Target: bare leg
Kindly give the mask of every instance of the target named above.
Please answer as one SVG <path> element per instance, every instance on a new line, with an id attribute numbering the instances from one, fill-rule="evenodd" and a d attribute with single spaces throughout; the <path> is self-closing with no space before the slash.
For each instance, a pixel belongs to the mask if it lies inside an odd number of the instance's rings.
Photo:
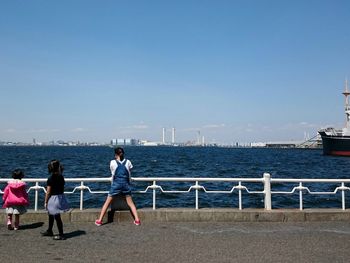
<path id="1" fill-rule="evenodd" d="M 7 219 L 7 225 L 8 225 L 12 226 L 12 214 L 8 214 Z"/>
<path id="2" fill-rule="evenodd" d="M 19 216 L 17 213 L 15 216 L 15 228 L 17 228 L 18 230 L 19 226 Z"/>
<path id="3" fill-rule="evenodd" d="M 7 221 L 7 226 L 8 230 L 13 230 L 14 229 L 12 225 L 12 214 L 8 214 Z"/>
<path id="4" fill-rule="evenodd" d="M 112 196 L 108 196 L 101 210 L 101 212 L 98 220 L 102 221 L 105 214 L 106 214 L 107 210 L 113 199 L 113 197 Z"/>
<path id="5" fill-rule="evenodd" d="M 126 196 L 126 200 L 128 205 L 131 210 L 134 217 L 135 221 L 139 221 L 139 219 L 136 207 L 133 201 L 131 196 Z"/>

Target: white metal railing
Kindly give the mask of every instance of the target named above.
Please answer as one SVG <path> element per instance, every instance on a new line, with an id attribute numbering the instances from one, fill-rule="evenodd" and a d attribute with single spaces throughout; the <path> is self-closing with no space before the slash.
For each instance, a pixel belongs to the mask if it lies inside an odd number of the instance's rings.
<path id="1" fill-rule="evenodd" d="M 201 190 L 208 194 L 211 193 L 232 194 L 236 190 L 238 190 L 239 200 L 239 209 L 242 209 L 242 191 L 244 190 L 250 194 L 263 194 L 265 191 L 249 191 L 248 188 L 242 185 L 242 182 L 253 183 L 260 183 L 260 184 L 264 182 L 264 178 L 194 178 L 168 177 L 170 178 L 165 177 L 159 178 L 156 177 L 152 178 L 133 178 L 133 181 L 140 182 L 153 182 L 153 184 L 148 186 L 144 191 L 139 191 L 139 193 L 146 193 L 150 190 L 152 190 L 153 196 L 153 209 L 156 210 L 156 193 L 157 189 L 162 193 L 166 193 L 170 194 L 174 193 L 188 193 L 194 190 L 195 192 L 195 209 L 199 209 L 199 191 Z M 208 190 L 203 186 L 199 184 L 201 182 L 226 182 L 237 183 L 239 184 L 234 186 L 229 190 L 224 191 L 222 190 Z M 164 190 L 162 186 L 158 185 L 157 186 L 157 182 L 194 182 L 195 184 L 191 186 L 186 190 Z"/>
<path id="2" fill-rule="evenodd" d="M 86 189 L 89 193 L 94 194 L 99 194 L 108 193 L 108 191 L 93 191 L 87 186 L 83 183 L 87 183 L 106 182 L 111 183 L 112 181 L 112 177 L 107 177 L 109 178 L 65 178 L 65 181 L 68 182 L 76 183 L 80 183 L 81 184 L 77 186 L 71 191 L 65 191 L 65 194 L 72 194 L 76 192 L 76 191 L 80 191 L 80 210 L 83 210 L 84 192 Z M 23 181 L 26 182 L 35 183 L 35 186 L 33 186 L 29 187 L 27 191 L 28 193 L 33 190 L 35 191 L 34 206 L 34 210 L 36 211 L 38 210 L 39 190 L 42 190 L 45 194 L 46 192 L 46 188 L 42 186 L 39 185 L 39 183 L 46 185 L 47 179 L 43 178 L 24 178 Z M 5 183 L 12 179 L 6 179 L 0 178 L 0 183 Z M 4 194 L 2 190 L 0 190 L 0 194 Z"/>
<path id="3" fill-rule="evenodd" d="M 270 173 L 264 173 L 262 178 L 201 178 L 193 177 L 189 178 L 175 177 L 135 177 L 130 179 L 135 182 L 147 182 L 152 184 L 147 186 L 145 190 L 135 192 L 142 194 L 152 191 L 152 207 L 156 210 L 157 191 L 169 194 L 177 194 L 190 193 L 192 190 L 195 191 L 195 209 L 199 209 L 199 192 L 202 191 L 207 194 L 231 194 L 235 191 L 238 191 L 238 206 L 239 210 L 243 210 L 242 190 L 249 194 L 259 194 L 264 195 L 264 206 L 266 210 L 272 210 L 272 195 L 292 195 L 299 191 L 299 209 L 303 211 L 303 197 L 304 193 L 312 195 L 335 195 L 341 190 L 342 211 L 346 209 L 345 198 L 345 192 L 350 191 L 350 187 L 345 186 L 346 183 L 350 183 L 350 179 L 291 179 L 271 178 Z M 85 183 L 94 183 L 98 182 L 111 184 L 112 180 L 112 176 L 105 178 L 65 178 L 65 182 L 76 183 L 80 183 L 71 191 L 66 191 L 65 194 L 73 194 L 77 191 L 80 191 L 80 210 L 83 210 L 84 194 L 85 190 L 92 194 L 107 194 L 109 191 L 93 191 Z M 31 178 L 27 178 L 22 181 L 36 184 L 28 188 L 28 193 L 35 190 L 34 208 L 36 212 L 38 209 L 39 191 L 47 192 L 41 184 L 45 184 L 48 179 Z M 315 191 L 311 191 L 308 187 L 304 186 L 305 183 L 310 184 L 318 183 L 335 184 L 339 185 L 332 191 L 325 192 Z M 158 183 L 163 182 L 194 183 L 186 190 L 166 190 Z M 207 190 L 201 183 L 215 182 L 234 183 L 231 189 L 227 190 Z M 288 183 L 297 184 L 289 191 L 272 191 L 271 186 L 276 183 Z M 251 191 L 243 184 L 250 183 L 259 184 L 263 186 L 262 191 Z M 11 179 L 4 179 L 0 178 L 0 183 L 5 183 Z M 0 190 L 0 195 L 4 192 Z"/>

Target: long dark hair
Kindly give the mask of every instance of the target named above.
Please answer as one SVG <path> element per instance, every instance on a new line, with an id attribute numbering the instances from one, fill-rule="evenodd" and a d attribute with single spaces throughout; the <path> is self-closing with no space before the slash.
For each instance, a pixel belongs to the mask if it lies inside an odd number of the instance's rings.
<path id="1" fill-rule="evenodd" d="M 118 157 L 119 155 L 120 160 L 123 161 L 124 157 L 124 149 L 120 147 L 116 147 L 118 148 L 115 148 L 115 153 Z"/>
<path id="2" fill-rule="evenodd" d="M 63 167 L 58 160 L 54 159 L 53 161 L 52 159 L 48 165 L 48 172 L 53 175 L 62 175 L 64 169 Z"/>

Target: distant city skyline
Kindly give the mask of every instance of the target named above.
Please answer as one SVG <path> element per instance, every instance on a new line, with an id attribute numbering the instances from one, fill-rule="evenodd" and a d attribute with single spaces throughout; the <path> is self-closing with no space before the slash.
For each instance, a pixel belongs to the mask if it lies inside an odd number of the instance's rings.
<path id="1" fill-rule="evenodd" d="M 302 140 L 306 133 L 313 137 L 320 128 L 331 126 L 340 128 L 344 126 L 344 99 L 342 94 L 345 78 L 350 78 L 350 34 L 348 33 L 350 2 L 345 0 L 333 1 L 319 0 L 297 1 L 231 1 L 227 0 L 213 1 L 112 1 L 24 1 L 15 0 L 0 2 L 0 141 L 45 142 L 58 140 L 107 143 L 116 138 L 131 138 L 162 142 L 162 129 L 166 128 L 167 141 L 171 141 L 171 128 L 176 128 L 176 142 L 198 141 L 198 130 L 208 143 L 231 144 L 237 142 L 258 142 Z"/>

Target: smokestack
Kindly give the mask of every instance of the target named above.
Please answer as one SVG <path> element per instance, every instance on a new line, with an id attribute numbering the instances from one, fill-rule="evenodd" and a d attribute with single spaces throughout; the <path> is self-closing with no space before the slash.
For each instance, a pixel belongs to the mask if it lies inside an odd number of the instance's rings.
<path id="1" fill-rule="evenodd" d="M 197 133 L 197 145 L 200 145 L 200 130 L 198 130 Z"/>
<path id="2" fill-rule="evenodd" d="M 166 130 L 164 127 L 162 130 L 162 143 L 165 144 L 165 136 Z"/>
<path id="3" fill-rule="evenodd" d="M 176 143 L 175 142 L 175 128 L 172 128 L 172 144 Z"/>

